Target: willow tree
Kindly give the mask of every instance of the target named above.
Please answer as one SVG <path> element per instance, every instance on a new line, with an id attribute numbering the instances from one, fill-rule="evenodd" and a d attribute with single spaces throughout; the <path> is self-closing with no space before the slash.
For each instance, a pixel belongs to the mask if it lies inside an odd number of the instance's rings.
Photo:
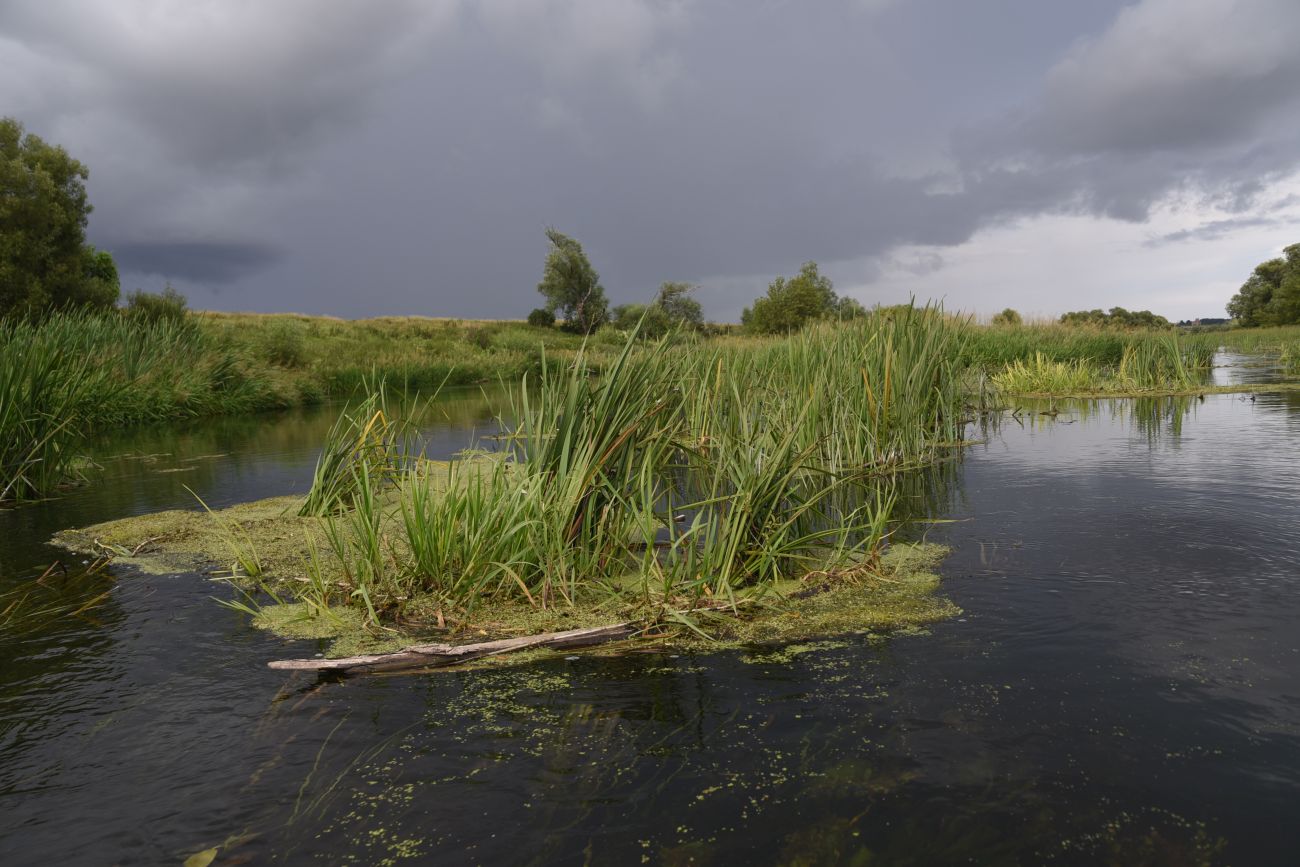
<path id="1" fill-rule="evenodd" d="M 543 277 L 537 289 L 546 299 L 546 309 L 564 319 L 564 328 L 584 334 L 590 333 L 609 320 L 608 302 L 598 276 L 578 242 L 551 227 L 545 232 L 551 245 L 545 262 Z"/>

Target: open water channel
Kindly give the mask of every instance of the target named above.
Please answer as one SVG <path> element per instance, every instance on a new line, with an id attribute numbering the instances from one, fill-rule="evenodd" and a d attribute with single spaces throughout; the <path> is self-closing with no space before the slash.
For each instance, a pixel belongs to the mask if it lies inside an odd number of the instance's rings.
<path id="1" fill-rule="evenodd" d="M 571 653 L 513 667 L 331 680 L 270 671 L 266 660 L 314 653 L 311 643 L 284 643 L 211 600 L 229 592 L 203 575 L 147 576 L 119 567 L 100 585 L 66 591 L 109 597 L 79 615 L 0 632 L 0 864 L 175 864 L 217 846 L 214 863 L 443 864 L 1300 864 L 1300 392 L 1184 399 L 1057 402 L 1051 417 L 1037 404 L 970 433 L 981 441 L 942 474 L 935 524 L 910 529 L 951 546 L 943 590 L 965 613 L 915 636 L 835 636 L 825 641 L 700 655 Z M 99 444 L 95 483 L 55 500 L 0 512 L 0 591 L 33 578 L 66 553 L 45 543 L 59 529 L 168 508 L 198 508 L 190 488 L 213 507 L 306 489 L 331 413 L 323 410 L 127 434 Z M 436 450 L 448 455 L 494 428 L 488 402 L 467 393 L 445 399 L 446 417 L 429 430 Z"/>

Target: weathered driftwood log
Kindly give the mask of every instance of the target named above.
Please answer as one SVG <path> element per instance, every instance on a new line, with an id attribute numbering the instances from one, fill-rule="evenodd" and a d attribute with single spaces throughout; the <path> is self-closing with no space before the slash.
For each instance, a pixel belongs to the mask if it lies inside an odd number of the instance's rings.
<path id="1" fill-rule="evenodd" d="M 545 647 L 555 648 L 588 646 L 630 637 L 637 630 L 630 622 L 605 626 L 556 632 L 470 644 L 432 644 L 412 646 L 397 652 L 332 659 L 324 658 L 274 660 L 267 663 L 271 669 L 329 671 L 348 673 L 388 670 L 412 667 L 449 665 L 483 657 L 503 654 L 530 648 Z"/>

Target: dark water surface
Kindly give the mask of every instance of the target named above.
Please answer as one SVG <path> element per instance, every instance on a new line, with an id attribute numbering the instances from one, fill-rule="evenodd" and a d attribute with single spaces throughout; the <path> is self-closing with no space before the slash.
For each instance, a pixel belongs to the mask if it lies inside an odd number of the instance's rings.
<path id="1" fill-rule="evenodd" d="M 799 646 L 693 656 L 576 654 L 508 668 L 326 681 L 268 671 L 265 661 L 315 650 L 270 638 L 209 599 L 223 590 L 201 576 L 142 576 L 121 570 L 106 603 L 33 634 L 0 635 L 0 864 L 171 864 L 218 845 L 217 863 L 294 863 L 899 864 L 961 863 L 1296 864 L 1300 850 L 1300 430 L 1300 393 L 1181 400 L 1056 402 L 1057 417 L 1025 413 L 985 429 L 952 476 L 944 519 L 926 534 L 951 545 L 944 590 L 966 613 L 921 635 L 880 640 L 858 635 Z M 185 483 L 214 506 L 305 489 L 328 414 L 216 423 L 104 445 L 106 473 L 92 486 L 55 501 L 0 513 L 0 589 L 33 576 L 62 553 L 41 543 L 59 528 L 193 503 Z M 487 406 L 469 396 L 451 406 L 436 441 L 448 454 L 493 427 Z"/>

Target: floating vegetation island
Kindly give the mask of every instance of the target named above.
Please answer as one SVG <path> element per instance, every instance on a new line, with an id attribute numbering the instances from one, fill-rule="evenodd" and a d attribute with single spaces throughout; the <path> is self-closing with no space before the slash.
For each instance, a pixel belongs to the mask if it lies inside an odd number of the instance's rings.
<path id="1" fill-rule="evenodd" d="M 172 512 L 118 521 L 60 535 L 66 547 L 125 555 L 149 569 L 174 571 L 221 563 L 244 593 L 238 605 L 284 634 L 337 637 L 332 653 L 400 646 L 433 637 L 461 641 L 618 622 L 635 624 L 635 633 L 688 643 L 787 637 L 924 624 L 954 613 L 952 604 L 933 596 L 935 547 L 888 546 L 896 517 L 898 477 L 951 457 L 960 444 L 965 410 L 960 351 L 963 330 L 935 309 L 916 309 L 774 340 L 713 343 L 678 337 L 643 348 L 633 338 L 599 376 L 579 358 L 545 365 L 536 382 L 521 381 L 500 451 L 442 463 L 423 459 L 418 435 L 380 388 L 344 414 L 328 439 L 309 496 L 249 503 L 214 513 Z"/>

